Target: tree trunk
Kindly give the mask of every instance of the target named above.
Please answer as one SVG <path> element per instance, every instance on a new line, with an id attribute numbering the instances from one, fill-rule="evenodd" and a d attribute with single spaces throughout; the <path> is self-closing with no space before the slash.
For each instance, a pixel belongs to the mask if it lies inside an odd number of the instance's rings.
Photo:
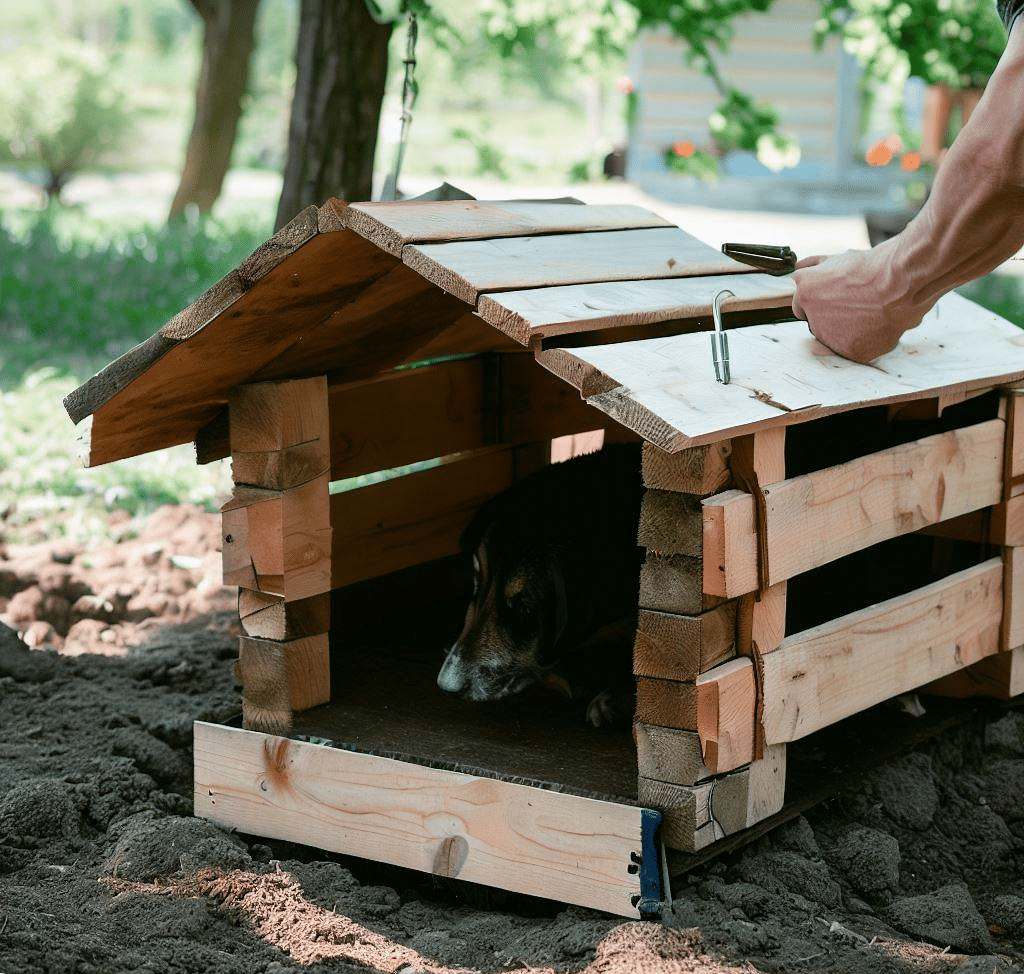
<path id="1" fill-rule="evenodd" d="M 320 204 L 333 195 L 351 201 L 363 201 L 371 198 L 373 167 L 381 108 L 387 75 L 388 46 L 393 24 L 376 24 L 368 12 L 365 0 L 302 0 L 296 57 L 297 71 L 282 192 L 275 222 L 279 228 L 307 205 Z"/>
<path id="2" fill-rule="evenodd" d="M 177 217 L 190 205 L 194 205 L 202 212 L 209 212 L 219 196 L 228 170 L 242 111 L 242 98 L 246 90 L 255 38 L 255 20 L 259 0 L 189 0 L 204 22 L 202 63 L 196 91 L 195 114 L 180 183 L 171 204 L 170 219 Z"/>

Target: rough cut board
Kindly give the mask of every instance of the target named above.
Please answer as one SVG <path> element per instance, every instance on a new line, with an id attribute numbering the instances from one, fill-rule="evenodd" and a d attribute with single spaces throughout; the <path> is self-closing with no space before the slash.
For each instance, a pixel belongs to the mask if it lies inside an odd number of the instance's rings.
<path id="1" fill-rule="evenodd" d="M 658 227 L 646 229 L 476 240 L 405 246 L 401 259 L 432 283 L 474 305 L 481 293 L 591 282 L 724 275 L 749 272 L 749 268 L 676 227 Z"/>
<path id="2" fill-rule="evenodd" d="M 351 204 L 346 214 L 347 225 L 391 254 L 401 257 L 403 246 L 412 243 L 533 235 L 539 234 L 667 227 L 674 226 L 669 221 L 639 207 L 623 204 L 598 204 L 586 205 L 541 201 L 499 201 L 455 200 L 435 202 L 428 206 L 412 201 Z"/>
<path id="3" fill-rule="evenodd" d="M 945 392 L 961 393 L 1019 381 L 1024 375 L 1024 331 L 953 292 L 942 299 L 919 327 L 906 333 L 895 350 L 867 365 L 851 362 L 831 353 L 811 336 L 804 321 L 738 328 L 729 331 L 732 380 L 727 386 L 715 380 L 709 335 L 695 334 L 576 349 L 554 349 L 538 352 L 538 361 L 576 386 L 589 402 L 668 453 L 769 427 L 785 425 L 855 408 L 930 397 Z"/>
<path id="4" fill-rule="evenodd" d="M 530 289 L 483 295 L 478 302 L 478 312 L 483 319 L 523 344 L 556 335 L 616 327 L 628 327 L 709 315 L 717 292 L 731 290 L 734 296 L 723 298 L 719 306 L 725 313 L 757 309 L 790 307 L 794 286 L 790 277 L 776 278 L 767 274 L 732 274 L 725 281 L 720 277 L 699 277 L 603 282 Z"/>
<path id="5" fill-rule="evenodd" d="M 629 872 L 633 855 L 641 855 L 641 808 L 542 790 L 526 786 L 197 721 L 195 725 L 195 814 L 246 833 L 314 845 L 318 848 L 586 906 L 639 919 L 631 900 L 640 894 L 639 874 Z"/>

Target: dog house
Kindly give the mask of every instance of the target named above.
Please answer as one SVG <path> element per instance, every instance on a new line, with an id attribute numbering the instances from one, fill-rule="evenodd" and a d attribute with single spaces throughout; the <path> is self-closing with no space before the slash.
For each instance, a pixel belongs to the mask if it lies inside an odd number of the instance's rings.
<path id="1" fill-rule="evenodd" d="M 193 440 L 201 463 L 231 455 L 235 491 L 223 508 L 224 579 L 239 588 L 241 720 L 195 726 L 195 813 L 239 830 L 633 916 L 656 910 L 662 888 L 661 847 L 700 850 L 777 812 L 785 801 L 787 745 L 849 715 L 926 684 L 949 693 L 987 692 L 1006 697 L 1024 692 L 1024 428 L 1024 332 L 952 293 L 892 353 L 865 367 L 828 354 L 790 314 L 791 283 L 739 264 L 658 217 L 636 207 L 568 202 L 409 202 L 345 205 L 335 200 L 306 211 L 153 336 L 72 393 L 65 404 L 73 421 L 86 421 L 87 458 L 94 465 Z M 638 691 L 633 733 L 591 729 L 544 698 L 476 705 L 439 692 L 434 683 L 443 652 L 458 632 L 471 581 L 457 549 L 460 533 L 479 505 L 533 469 L 603 440 L 641 440 L 645 492 L 638 539 L 645 548 L 634 659 Z M 721 306 L 731 345 L 731 382 L 717 382 L 708 337 L 714 300 L 725 289 Z"/>

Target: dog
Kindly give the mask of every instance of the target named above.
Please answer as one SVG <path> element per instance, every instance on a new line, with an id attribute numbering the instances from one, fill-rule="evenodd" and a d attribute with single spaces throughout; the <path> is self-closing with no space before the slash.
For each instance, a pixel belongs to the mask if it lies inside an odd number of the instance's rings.
<path id="1" fill-rule="evenodd" d="M 642 550 L 637 541 L 642 482 L 639 444 L 616 444 L 594 453 L 542 468 L 484 504 L 464 532 L 460 546 L 473 563 L 473 594 L 461 633 L 448 651 L 437 678 L 439 688 L 474 701 L 497 701 L 539 684 L 577 701 L 587 700 L 586 719 L 597 727 L 633 713 L 635 690 L 632 662 Z"/>

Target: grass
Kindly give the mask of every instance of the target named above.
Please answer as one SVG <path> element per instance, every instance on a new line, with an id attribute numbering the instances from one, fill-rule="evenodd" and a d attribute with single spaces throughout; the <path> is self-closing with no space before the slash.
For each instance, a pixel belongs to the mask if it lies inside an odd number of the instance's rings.
<path id="1" fill-rule="evenodd" d="M 88 471 L 81 466 L 76 433 L 61 403 L 74 387 L 134 345 L 150 336 L 169 318 L 244 259 L 270 232 L 270 226 L 208 222 L 131 230 L 92 223 L 73 211 L 53 211 L 0 221 L 0 334 L 6 338 L 0 345 L 0 540 L 28 542 L 59 536 L 85 545 L 110 534 L 115 524 L 121 533 L 133 531 L 133 522 L 163 503 L 192 502 L 213 510 L 231 485 L 225 463 L 196 468 L 192 447 L 179 447 Z"/>

